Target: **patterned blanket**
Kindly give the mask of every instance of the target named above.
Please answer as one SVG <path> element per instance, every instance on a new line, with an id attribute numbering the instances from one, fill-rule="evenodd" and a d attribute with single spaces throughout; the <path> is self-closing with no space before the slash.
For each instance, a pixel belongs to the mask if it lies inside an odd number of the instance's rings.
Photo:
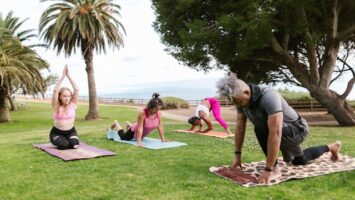
<path id="1" fill-rule="evenodd" d="M 331 153 L 325 153 L 320 157 L 314 160 L 310 163 L 306 165 L 302 165 L 298 166 L 288 165 L 283 161 L 279 159 L 278 162 L 278 166 L 280 167 L 282 176 L 279 178 L 271 181 L 269 185 L 273 185 L 292 179 L 301 179 L 311 177 L 324 175 L 337 172 L 348 171 L 355 170 L 355 159 L 345 155 L 339 155 L 339 160 L 333 163 L 330 159 Z M 213 167 L 215 166 L 209 168 L 209 171 L 219 176 L 227 179 L 241 185 L 245 187 L 252 187 L 259 186 L 267 184 L 258 184 L 257 179 L 263 170 L 265 165 L 265 161 L 261 161 L 261 162 L 243 163 L 243 170 L 232 169 L 227 166 Z"/>

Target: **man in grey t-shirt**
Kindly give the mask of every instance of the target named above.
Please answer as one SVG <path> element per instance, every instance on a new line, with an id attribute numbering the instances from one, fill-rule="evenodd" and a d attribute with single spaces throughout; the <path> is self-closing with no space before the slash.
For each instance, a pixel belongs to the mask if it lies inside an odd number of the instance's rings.
<path id="1" fill-rule="evenodd" d="M 239 79 L 234 79 L 232 84 L 228 84 L 229 95 L 237 107 L 238 112 L 235 136 L 235 156 L 231 168 L 241 167 L 241 160 L 242 146 L 244 141 L 247 118 L 253 123 L 256 136 L 259 143 L 266 157 L 266 164 L 264 170 L 259 177 L 259 183 L 268 183 L 272 180 L 282 175 L 277 165 L 277 155 L 279 150 L 281 150 L 284 161 L 297 165 L 302 165 L 320 156 L 324 153 L 330 151 L 332 155 L 331 159 L 334 161 L 338 160 L 338 156 L 341 145 L 338 141 L 331 144 L 308 148 L 304 150 L 301 149 L 300 145 L 306 138 L 308 134 L 308 126 L 306 121 L 291 107 L 286 102 L 279 93 L 270 88 L 265 88 L 252 84 L 247 84 L 243 81 Z"/>

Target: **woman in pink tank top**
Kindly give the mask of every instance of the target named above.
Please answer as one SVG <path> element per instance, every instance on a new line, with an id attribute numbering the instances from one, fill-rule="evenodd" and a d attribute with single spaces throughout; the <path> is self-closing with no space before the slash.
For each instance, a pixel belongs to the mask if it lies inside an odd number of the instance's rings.
<path id="1" fill-rule="evenodd" d="M 78 87 L 74 81 L 71 77 L 69 73 L 67 64 L 64 69 L 61 78 L 57 82 L 54 88 L 52 98 L 52 110 L 54 125 L 50 132 L 50 140 L 53 145 L 57 146 L 58 149 L 62 149 L 79 148 L 79 139 L 76 131 L 74 126 L 75 116 L 75 112 L 79 91 Z M 65 87 L 60 87 L 65 77 L 67 77 L 71 84 L 74 89 L 73 94 L 70 89 Z"/>
<path id="2" fill-rule="evenodd" d="M 148 135 L 155 129 L 157 129 L 159 133 L 162 142 L 168 142 L 165 138 L 162 120 L 161 119 L 161 115 L 159 111 L 163 103 L 161 99 L 158 98 L 160 94 L 154 93 L 152 99 L 148 102 L 147 106 L 143 110 L 139 112 L 137 122 L 132 125 L 128 122 L 126 133 L 117 121 L 115 120 L 110 129 L 116 130 L 118 134 L 122 140 L 132 140 L 134 137 L 137 141 L 137 146 L 143 147 L 141 140 Z"/>

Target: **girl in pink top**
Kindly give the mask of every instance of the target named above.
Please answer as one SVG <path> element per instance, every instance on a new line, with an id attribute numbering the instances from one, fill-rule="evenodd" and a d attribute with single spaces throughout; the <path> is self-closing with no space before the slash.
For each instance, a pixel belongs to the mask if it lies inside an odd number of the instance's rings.
<path id="1" fill-rule="evenodd" d="M 162 142 L 167 142 L 164 135 L 163 124 L 161 119 L 161 115 L 159 111 L 163 103 L 161 99 L 158 98 L 160 94 L 154 93 L 152 99 L 148 102 L 147 106 L 143 110 L 139 112 L 137 122 L 132 125 L 128 124 L 126 133 L 120 125 L 116 120 L 110 128 L 116 130 L 118 134 L 122 140 L 132 140 L 134 137 L 137 141 L 137 146 L 143 147 L 141 140 L 146 136 L 150 134 L 154 129 L 158 129 L 160 136 Z"/>
<path id="2" fill-rule="evenodd" d="M 75 112 L 79 91 L 78 87 L 74 81 L 71 77 L 69 73 L 67 64 L 64 69 L 61 78 L 57 82 L 54 88 L 52 98 L 52 110 L 54 125 L 50 133 L 50 142 L 54 145 L 59 149 L 79 148 L 79 139 L 76 131 L 74 126 L 75 116 Z M 70 89 L 65 87 L 60 88 L 61 84 L 66 76 L 68 78 L 74 90 L 73 94 Z"/>
<path id="3" fill-rule="evenodd" d="M 208 117 L 211 110 L 214 116 L 214 117 L 219 123 L 226 131 L 227 133 L 231 134 L 230 130 L 227 123 L 225 122 L 221 116 L 220 105 L 218 99 L 213 97 L 208 97 L 210 98 L 205 98 L 201 103 L 196 106 L 195 116 L 191 117 L 188 121 L 192 126 L 189 130 L 194 130 L 195 126 L 200 126 L 200 128 L 197 132 L 206 133 L 212 130 L 213 130 L 213 126 L 211 122 Z M 204 131 L 201 130 L 202 126 L 202 119 L 207 125 L 207 129 L 203 130 Z"/>

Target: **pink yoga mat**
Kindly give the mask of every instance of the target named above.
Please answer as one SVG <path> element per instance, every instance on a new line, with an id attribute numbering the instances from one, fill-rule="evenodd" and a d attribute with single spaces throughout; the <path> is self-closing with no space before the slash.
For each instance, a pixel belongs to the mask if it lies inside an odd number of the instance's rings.
<path id="1" fill-rule="evenodd" d="M 111 156 L 116 155 L 116 154 L 110 151 L 102 149 L 97 148 L 93 146 L 90 146 L 84 143 L 80 143 L 80 147 L 77 149 L 73 149 L 59 150 L 53 145 L 49 143 L 45 143 L 47 144 L 33 144 L 32 146 L 44 151 L 56 157 L 60 158 L 64 161 L 80 160 L 85 159 L 100 157 L 107 156 Z"/>
<path id="2" fill-rule="evenodd" d="M 210 131 L 206 133 L 198 133 L 194 131 L 182 130 L 174 130 L 175 132 L 184 133 L 188 133 L 202 135 L 214 137 L 223 138 L 227 138 L 235 136 L 233 134 L 229 134 L 224 132 Z"/>

